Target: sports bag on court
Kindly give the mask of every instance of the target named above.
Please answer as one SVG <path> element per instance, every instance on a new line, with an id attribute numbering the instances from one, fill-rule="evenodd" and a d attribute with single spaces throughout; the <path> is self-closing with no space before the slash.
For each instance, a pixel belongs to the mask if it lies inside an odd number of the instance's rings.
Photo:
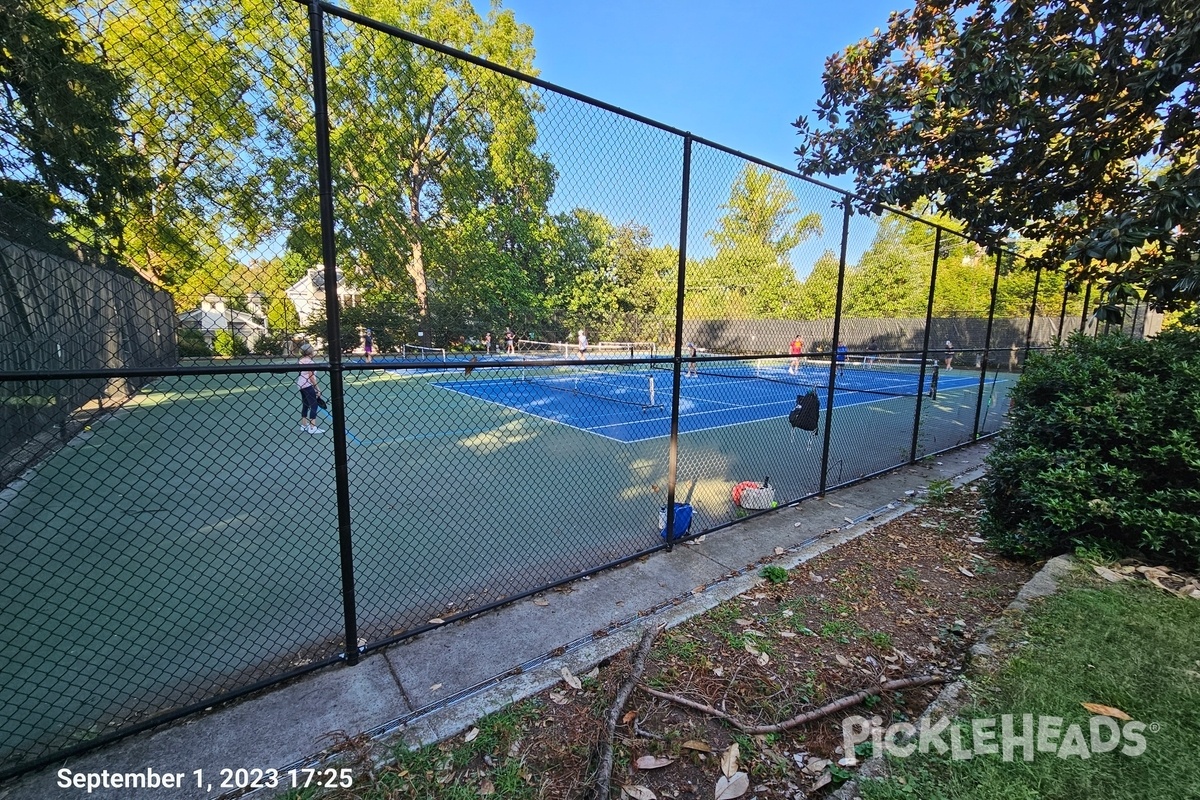
<path id="1" fill-rule="evenodd" d="M 796 405 L 789 414 L 788 420 L 792 427 L 814 432 L 818 429 L 820 405 L 819 400 L 815 391 L 810 389 L 807 394 L 797 396 Z"/>

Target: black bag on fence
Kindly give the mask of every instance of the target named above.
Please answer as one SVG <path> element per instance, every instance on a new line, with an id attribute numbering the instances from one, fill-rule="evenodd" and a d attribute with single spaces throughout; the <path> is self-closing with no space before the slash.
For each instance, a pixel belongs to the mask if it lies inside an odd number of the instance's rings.
<path id="1" fill-rule="evenodd" d="M 789 414 L 788 420 L 792 427 L 816 433 L 819 423 L 820 404 L 816 392 L 810 389 L 808 393 L 803 395 L 798 395 L 796 405 Z"/>

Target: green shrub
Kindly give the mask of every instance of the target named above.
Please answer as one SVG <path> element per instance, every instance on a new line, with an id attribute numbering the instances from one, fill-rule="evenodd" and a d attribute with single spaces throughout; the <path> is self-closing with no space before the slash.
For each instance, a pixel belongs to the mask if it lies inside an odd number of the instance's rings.
<path id="1" fill-rule="evenodd" d="M 1113 334 L 1093 339 L 1078 336 L 1049 354 L 1032 357 L 1012 394 L 1010 420 L 987 460 L 990 469 L 984 490 L 984 534 L 1004 553 L 1034 558 L 1105 544 L 1113 551 L 1140 555 L 1188 569 L 1200 567 L 1200 332 L 1173 329 L 1148 342 Z"/>
<path id="2" fill-rule="evenodd" d="M 229 357 L 249 355 L 249 348 L 245 341 L 240 337 L 227 330 L 222 329 L 217 331 L 214 336 L 213 349 L 217 355 Z"/>
<path id="3" fill-rule="evenodd" d="M 178 353 L 180 357 L 207 357 L 213 355 L 202 332 L 198 330 L 189 328 L 182 328 L 177 331 Z"/>
<path id="4" fill-rule="evenodd" d="M 254 347 L 255 353 L 262 355 L 279 356 L 287 354 L 287 343 L 291 337 L 286 333 L 281 332 L 279 333 L 271 333 L 260 336 L 256 339 Z"/>
<path id="5" fill-rule="evenodd" d="M 772 584 L 782 584 L 787 582 L 789 574 L 787 569 L 776 565 L 769 565 L 763 567 L 760 571 L 760 576 L 764 578 Z"/>

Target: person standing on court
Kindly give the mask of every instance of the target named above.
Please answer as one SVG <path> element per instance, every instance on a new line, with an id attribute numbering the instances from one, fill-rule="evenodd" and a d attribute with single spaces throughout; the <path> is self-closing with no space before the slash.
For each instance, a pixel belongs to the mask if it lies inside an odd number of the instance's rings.
<path id="1" fill-rule="evenodd" d="M 578 342 L 579 356 L 580 360 L 585 360 L 588 347 L 588 340 L 584 329 L 580 328 L 578 332 Z"/>
<path id="2" fill-rule="evenodd" d="M 484 339 L 485 349 L 485 353 L 488 357 L 491 355 L 492 345 L 492 335 L 490 332 L 486 332 Z"/>
<path id="3" fill-rule="evenodd" d="M 949 371 L 952 367 L 952 363 L 954 356 L 954 350 L 951 340 L 946 340 L 944 344 L 945 352 L 944 350 L 945 369 Z"/>
<path id="4" fill-rule="evenodd" d="M 367 328 L 365 332 L 363 343 L 366 363 L 372 363 L 373 353 L 374 349 L 373 334 L 371 329 Z"/>
<path id="5" fill-rule="evenodd" d="M 699 376 L 698 375 L 696 359 L 697 353 L 697 346 L 692 342 L 687 342 L 688 360 L 688 365 L 686 373 L 686 376 L 693 377 Z"/>
<path id="6" fill-rule="evenodd" d="M 515 354 L 515 335 L 511 329 L 506 327 L 505 335 L 506 345 L 506 354 L 511 355 Z"/>
<path id="7" fill-rule="evenodd" d="M 836 351 L 837 373 L 838 376 L 843 376 L 844 374 L 848 351 L 848 349 L 844 342 L 839 341 Z"/>
<path id="8" fill-rule="evenodd" d="M 299 372 L 297 383 L 302 398 L 302 409 L 300 425 L 301 431 L 311 434 L 324 433 L 323 429 L 317 427 L 317 414 L 320 392 L 315 372 L 310 369 Z M 306 342 L 299 347 L 301 356 L 298 363 L 302 365 L 313 365 L 313 348 L 310 343 Z"/>
<path id="9" fill-rule="evenodd" d="M 797 334 L 790 344 L 789 351 L 792 356 L 789 368 L 789 374 L 795 375 L 798 374 L 804 344 L 800 334 Z"/>

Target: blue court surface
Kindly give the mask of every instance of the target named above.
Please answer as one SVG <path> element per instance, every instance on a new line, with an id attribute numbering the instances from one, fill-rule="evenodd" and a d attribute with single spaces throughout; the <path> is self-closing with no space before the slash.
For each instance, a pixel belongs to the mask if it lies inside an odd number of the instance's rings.
<path id="1" fill-rule="evenodd" d="M 580 367 L 526 368 L 514 376 L 513 371 L 479 368 L 463 379 L 434 381 L 434 386 L 620 442 L 632 443 L 670 436 L 672 371 L 646 366 Z M 709 363 L 696 375 L 681 377 L 679 432 L 688 433 L 770 419 L 786 418 L 800 394 L 814 388 L 824 409 L 827 399 L 828 365 L 804 365 L 791 374 L 785 361 L 764 365 L 738 361 Z M 905 366 L 848 364 L 835 382 L 834 407 L 841 408 L 872 403 L 886 403 L 927 393 L 934 379 L 931 367 L 921 383 L 920 373 Z M 942 372 L 937 379 L 938 393 L 979 386 L 978 372 Z"/>

